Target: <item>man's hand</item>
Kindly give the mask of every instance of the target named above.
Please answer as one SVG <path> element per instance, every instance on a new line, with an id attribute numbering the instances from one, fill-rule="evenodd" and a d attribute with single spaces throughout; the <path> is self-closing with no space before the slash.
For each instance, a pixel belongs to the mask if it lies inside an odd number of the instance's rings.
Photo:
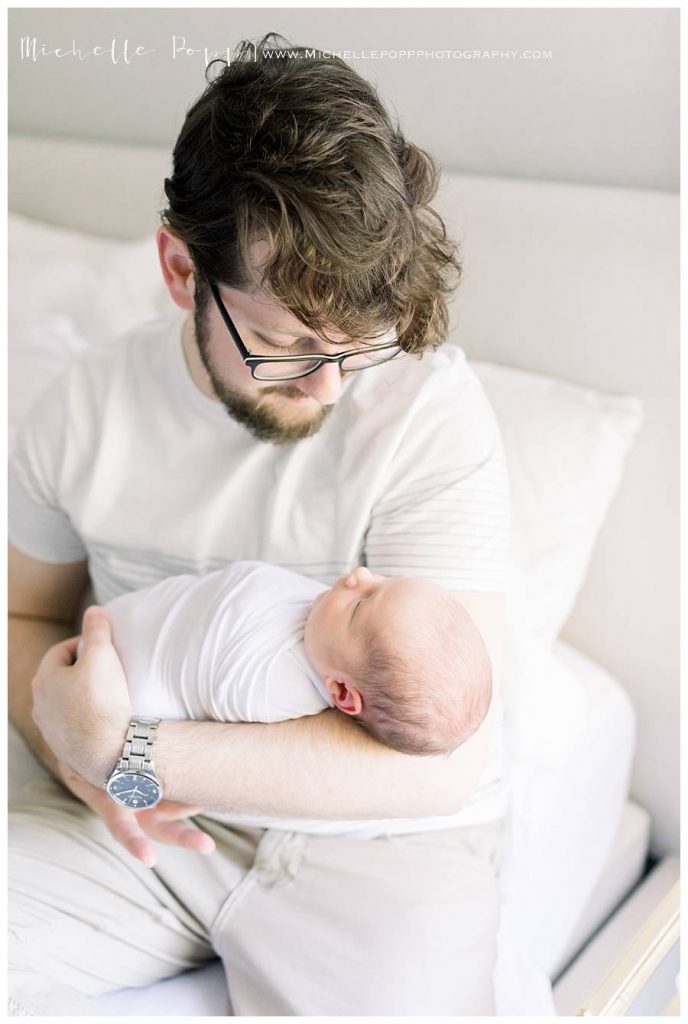
<path id="1" fill-rule="evenodd" d="M 215 846 L 213 838 L 183 819 L 200 812 L 202 808 L 165 800 L 149 810 L 135 811 L 120 806 L 113 801 L 104 790 L 90 784 L 61 761 L 58 765 L 58 774 L 65 787 L 100 817 L 114 838 L 147 867 L 152 867 L 156 862 L 155 849 L 151 839 L 205 854 L 213 853 Z"/>
<path id="2" fill-rule="evenodd" d="M 43 657 L 32 683 L 33 706 L 32 717 L 56 757 L 84 779 L 96 786 L 103 785 L 121 753 L 128 725 L 133 714 L 124 669 L 112 643 L 110 623 L 102 609 L 92 606 L 84 612 L 82 631 L 83 647 L 77 659 L 78 637 L 72 637 L 51 647 Z"/>
<path id="3" fill-rule="evenodd" d="M 46 653 L 33 680 L 33 718 L 58 760 L 56 772 L 64 786 L 99 816 L 115 839 L 149 868 L 156 863 L 156 853 L 151 839 L 207 854 L 212 853 L 216 846 L 211 837 L 183 819 L 201 812 L 201 807 L 165 800 L 149 810 L 136 811 L 119 806 L 101 786 L 121 754 L 127 727 L 133 713 L 123 668 L 111 640 L 110 624 L 102 610 L 95 605 L 83 614 L 83 647 L 77 659 L 78 636 L 53 645 Z"/>

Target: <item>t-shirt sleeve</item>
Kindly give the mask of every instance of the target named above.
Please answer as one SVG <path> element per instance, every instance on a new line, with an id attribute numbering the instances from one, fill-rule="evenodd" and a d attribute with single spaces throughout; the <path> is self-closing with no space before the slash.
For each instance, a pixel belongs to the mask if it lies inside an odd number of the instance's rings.
<path id="1" fill-rule="evenodd" d="M 386 487 L 373 509 L 364 547 L 368 567 L 384 575 L 420 575 L 451 589 L 504 593 L 507 584 L 510 538 L 510 501 L 507 471 L 497 420 L 477 378 L 471 372 L 455 390 L 450 381 L 420 407 L 400 448 Z"/>
<path id="2" fill-rule="evenodd" d="M 69 563 L 86 559 L 87 552 L 61 500 L 61 481 L 67 436 L 68 393 L 66 376 L 62 375 L 48 387 L 20 424 L 10 456 L 8 476 L 8 534 L 10 543 L 29 556 L 49 563 Z"/>

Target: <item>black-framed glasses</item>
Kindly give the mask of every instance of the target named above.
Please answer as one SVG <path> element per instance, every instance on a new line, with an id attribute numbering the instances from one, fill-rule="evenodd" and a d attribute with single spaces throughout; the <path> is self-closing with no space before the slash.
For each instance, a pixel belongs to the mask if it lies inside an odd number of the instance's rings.
<path id="1" fill-rule="evenodd" d="M 317 370 L 325 363 L 338 363 L 342 372 L 354 372 L 377 366 L 393 359 L 402 353 L 402 347 L 395 342 L 349 350 L 337 355 L 330 355 L 322 353 L 276 356 L 262 356 L 251 353 L 242 340 L 227 310 L 216 285 L 208 280 L 211 293 L 232 338 L 245 363 L 251 370 L 252 376 L 258 380 L 284 380 L 300 378 L 311 374 Z"/>

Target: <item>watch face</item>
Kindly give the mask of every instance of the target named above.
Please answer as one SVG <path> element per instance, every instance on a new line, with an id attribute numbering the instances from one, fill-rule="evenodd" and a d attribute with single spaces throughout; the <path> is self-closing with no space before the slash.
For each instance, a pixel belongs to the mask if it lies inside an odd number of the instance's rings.
<path id="1" fill-rule="evenodd" d="M 156 805 L 161 800 L 161 788 L 157 782 L 147 775 L 136 773 L 124 773 L 108 781 L 107 790 L 111 797 L 124 807 L 136 810 L 146 809 Z"/>

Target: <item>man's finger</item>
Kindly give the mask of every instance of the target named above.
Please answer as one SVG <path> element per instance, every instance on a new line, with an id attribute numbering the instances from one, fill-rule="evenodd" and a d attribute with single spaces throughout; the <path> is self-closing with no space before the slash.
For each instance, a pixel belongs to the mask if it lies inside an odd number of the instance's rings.
<path id="1" fill-rule="evenodd" d="M 106 818 L 105 822 L 114 838 L 122 845 L 135 857 L 143 862 L 146 867 L 152 867 L 156 862 L 156 855 L 153 845 L 135 821 L 119 820 L 110 825 Z"/>
<path id="2" fill-rule="evenodd" d="M 153 845 L 137 821 L 135 813 L 114 803 L 107 794 L 98 790 L 73 773 L 69 778 L 69 788 L 100 817 L 115 840 L 126 848 L 130 854 L 143 862 L 146 867 L 152 867 L 156 861 L 156 853 Z"/>
<path id="3" fill-rule="evenodd" d="M 135 812 L 117 806 L 105 793 L 104 795 L 109 805 L 102 804 L 100 811 L 103 820 L 113 837 L 135 857 L 140 860 L 148 867 L 152 867 L 156 861 L 156 856 L 154 847 L 150 840 L 137 821 Z"/>
<path id="4" fill-rule="evenodd" d="M 88 606 L 84 613 L 82 623 L 82 637 L 83 651 L 82 656 L 87 654 L 89 648 L 112 642 L 112 636 L 110 622 L 105 612 L 98 605 Z"/>
<path id="5" fill-rule="evenodd" d="M 68 789 L 94 811 L 101 819 L 115 840 L 126 848 L 130 854 L 150 868 L 154 866 L 157 860 L 156 851 L 151 839 L 205 854 L 215 852 L 215 842 L 209 835 L 183 819 L 201 809 L 194 806 L 172 801 L 163 801 L 157 807 L 138 812 L 119 806 L 103 791 L 84 780 L 72 770 L 62 765 L 62 778 Z"/>
<path id="6" fill-rule="evenodd" d="M 180 802 L 164 799 L 156 806 L 149 809 L 136 812 L 140 820 L 163 818 L 167 820 L 174 820 L 180 818 L 193 816 L 202 812 L 203 808 L 198 806 L 186 804 Z"/>
<path id="7" fill-rule="evenodd" d="M 54 645 L 47 651 L 42 660 L 42 666 L 49 670 L 72 665 L 76 659 L 76 652 L 79 640 L 79 637 L 75 636 L 60 642 Z"/>
<path id="8" fill-rule="evenodd" d="M 214 852 L 216 844 L 210 835 L 184 821 L 167 821 L 158 821 L 154 825 L 147 827 L 147 834 L 157 840 L 166 844 L 183 846 L 188 849 L 207 854 Z"/>

